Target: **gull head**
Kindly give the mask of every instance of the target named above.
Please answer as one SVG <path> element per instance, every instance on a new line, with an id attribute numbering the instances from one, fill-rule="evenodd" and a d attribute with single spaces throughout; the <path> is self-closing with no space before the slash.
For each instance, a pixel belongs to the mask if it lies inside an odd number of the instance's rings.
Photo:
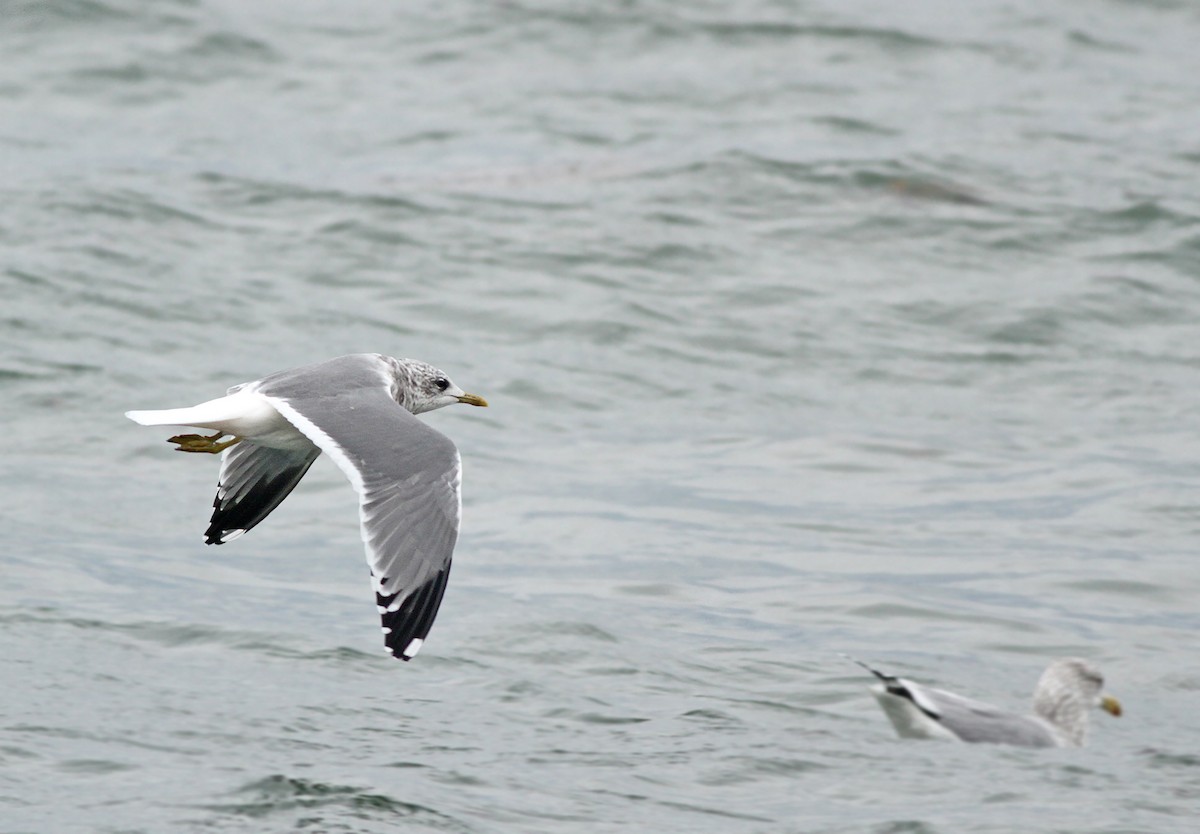
<path id="1" fill-rule="evenodd" d="M 1077 658 L 1069 658 L 1052 663 L 1041 677 L 1034 694 L 1034 712 L 1057 726 L 1074 745 L 1082 745 L 1086 736 L 1087 726 L 1087 712 L 1092 708 L 1098 707 L 1114 716 L 1120 716 L 1122 711 L 1119 700 L 1103 692 L 1104 678 L 1096 667 L 1084 660 Z"/>
<path id="2" fill-rule="evenodd" d="M 468 393 L 452 382 L 444 372 L 424 362 L 408 359 L 395 360 L 393 395 L 398 403 L 415 415 L 457 403 L 462 403 L 483 407 L 489 405 L 485 399 L 477 395 Z"/>

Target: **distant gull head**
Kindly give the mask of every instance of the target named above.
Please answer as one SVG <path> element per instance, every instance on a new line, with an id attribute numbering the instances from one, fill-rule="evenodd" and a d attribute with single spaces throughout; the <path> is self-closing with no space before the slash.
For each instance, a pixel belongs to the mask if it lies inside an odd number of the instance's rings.
<path id="1" fill-rule="evenodd" d="M 1060 730 L 1072 746 L 1082 746 L 1086 741 L 1089 711 L 1099 708 L 1120 717 L 1121 707 L 1116 699 L 1103 693 L 1104 679 L 1098 669 L 1084 659 L 1068 658 L 1053 662 L 1043 673 L 1035 689 L 1033 700 L 1033 712 Z"/>

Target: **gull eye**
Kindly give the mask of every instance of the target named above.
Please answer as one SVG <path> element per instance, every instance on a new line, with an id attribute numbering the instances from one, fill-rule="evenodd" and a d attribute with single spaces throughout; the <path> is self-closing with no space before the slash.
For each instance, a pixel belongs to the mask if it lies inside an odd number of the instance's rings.
<path id="1" fill-rule="evenodd" d="M 443 392 L 447 390 L 450 384 L 447 379 L 443 377 L 439 377 L 434 380 L 434 385 L 438 390 Z"/>

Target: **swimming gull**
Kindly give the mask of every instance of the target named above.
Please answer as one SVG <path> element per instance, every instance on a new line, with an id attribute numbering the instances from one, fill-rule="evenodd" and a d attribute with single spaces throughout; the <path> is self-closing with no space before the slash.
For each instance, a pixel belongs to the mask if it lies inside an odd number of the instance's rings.
<path id="1" fill-rule="evenodd" d="M 169 439 L 182 452 L 224 454 L 206 544 L 222 544 L 239 537 L 263 520 L 295 487 L 321 452 L 328 454 L 358 492 L 361 530 L 388 653 L 407 662 L 418 653 L 433 623 L 447 583 L 461 516 L 461 458 L 452 441 L 413 416 L 455 403 L 486 407 L 485 399 L 461 390 L 441 371 L 423 362 L 374 354 L 355 354 L 280 372 L 230 388 L 226 396 L 186 408 L 127 412 L 125 416 L 142 425 L 179 425 L 217 430 L 212 436 L 178 435 Z"/>
<path id="2" fill-rule="evenodd" d="M 1090 709 L 1097 706 L 1115 716 L 1121 716 L 1121 707 L 1116 698 L 1102 693 L 1103 679 L 1099 671 L 1084 659 L 1068 658 L 1055 661 L 1042 674 L 1033 695 L 1033 715 L 1022 715 L 1003 711 L 991 705 L 883 673 L 855 659 L 881 681 L 870 689 L 901 737 L 956 740 L 975 743 L 999 743 L 1030 747 L 1080 747 L 1085 743 Z"/>

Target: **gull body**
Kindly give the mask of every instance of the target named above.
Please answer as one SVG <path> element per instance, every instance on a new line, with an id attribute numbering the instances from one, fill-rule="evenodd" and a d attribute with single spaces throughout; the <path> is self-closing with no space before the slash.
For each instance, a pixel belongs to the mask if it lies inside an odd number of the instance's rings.
<path id="1" fill-rule="evenodd" d="M 461 460 L 453 442 L 413 416 L 455 403 L 486 406 L 486 401 L 457 387 L 443 372 L 423 362 L 374 354 L 355 354 L 277 373 L 230 388 L 225 396 L 184 408 L 125 412 L 127 417 L 145 426 L 176 425 L 215 430 L 214 436 L 178 435 L 169 439 L 183 452 L 224 454 L 206 544 L 224 544 L 242 535 L 263 520 L 289 494 L 323 451 L 349 479 L 360 498 L 360 526 L 388 652 L 407 661 L 419 652 L 435 616 L 447 583 L 461 512 Z"/>
<path id="2" fill-rule="evenodd" d="M 1002 710 L 992 705 L 884 673 L 855 660 L 881 681 L 870 689 L 900 737 L 951 740 L 972 743 L 998 743 L 1030 747 L 1079 747 L 1086 743 L 1089 710 L 1098 707 L 1117 717 L 1122 713 L 1117 699 L 1102 692 L 1103 679 L 1099 671 L 1087 661 L 1077 658 L 1068 658 L 1053 662 L 1042 675 L 1034 692 L 1032 714 L 1022 715 Z"/>

